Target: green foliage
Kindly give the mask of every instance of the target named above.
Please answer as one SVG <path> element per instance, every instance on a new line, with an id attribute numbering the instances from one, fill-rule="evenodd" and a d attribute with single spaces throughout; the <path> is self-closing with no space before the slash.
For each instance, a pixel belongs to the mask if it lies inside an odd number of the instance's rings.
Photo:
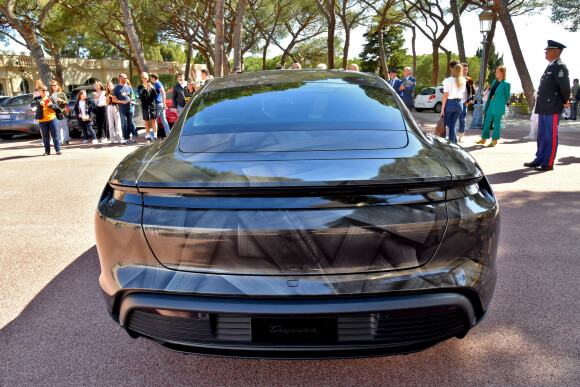
<path id="1" fill-rule="evenodd" d="M 558 24 L 565 24 L 566 29 L 572 32 L 577 32 L 580 27 L 580 10 L 578 0 L 553 0 L 552 8 L 551 21 Z"/>
<path id="2" fill-rule="evenodd" d="M 503 53 L 500 57 L 495 49 L 495 45 L 496 44 L 492 43 L 490 52 L 490 56 L 487 61 L 488 68 L 487 71 L 487 77 L 485 81 L 486 84 L 491 84 L 495 78 L 495 69 L 499 66 L 504 64 L 503 59 Z M 476 56 L 481 62 L 482 51 L 481 47 L 476 50 Z"/>
<path id="3" fill-rule="evenodd" d="M 391 68 L 403 69 L 406 59 L 406 51 L 403 47 L 405 41 L 403 37 L 403 28 L 399 26 L 391 26 L 387 32 L 383 33 L 383 43 L 385 47 L 385 53 L 387 65 Z M 363 49 L 359 56 L 360 60 L 361 71 L 366 72 L 374 72 L 376 68 L 382 68 L 380 61 L 380 51 L 377 32 L 369 31 L 362 35 L 366 38 L 366 43 L 363 47 Z"/>
<path id="4" fill-rule="evenodd" d="M 257 71 L 262 70 L 262 57 L 254 57 L 248 56 L 250 57 L 244 57 L 244 71 L 248 72 L 251 71 Z M 266 67 L 268 70 L 272 70 L 276 68 L 276 65 L 280 63 L 281 59 L 281 55 L 266 60 Z"/>
<path id="5" fill-rule="evenodd" d="M 433 59 L 431 54 L 425 54 L 417 56 L 417 66 L 416 79 L 418 84 L 423 84 L 427 85 L 432 86 L 431 81 L 433 65 Z M 447 70 L 447 56 L 443 53 L 439 53 L 439 70 L 437 79 L 439 84 L 446 78 Z M 452 55 L 453 60 L 454 55 Z"/>

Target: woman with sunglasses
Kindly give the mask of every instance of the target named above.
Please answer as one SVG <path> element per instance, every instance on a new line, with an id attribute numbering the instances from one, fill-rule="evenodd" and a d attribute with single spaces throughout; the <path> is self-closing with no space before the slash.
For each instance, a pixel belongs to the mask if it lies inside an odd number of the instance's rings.
<path id="1" fill-rule="evenodd" d="M 36 108 L 35 117 L 38 120 L 41 131 L 45 152 L 43 156 L 50 155 L 50 136 L 54 139 L 53 143 L 57 155 L 61 155 L 60 147 L 57 135 L 58 127 L 59 123 L 56 117 L 58 111 L 60 111 L 57 102 L 50 97 L 46 86 L 40 85 L 37 90 L 39 94 L 39 98 L 34 99 L 31 105 Z"/>
<path id="2" fill-rule="evenodd" d="M 61 115 L 56 117 L 59 121 L 60 126 L 59 131 L 60 137 L 60 144 L 69 144 L 69 130 L 67 122 L 66 106 L 67 106 L 69 102 L 65 94 L 56 80 L 51 81 L 51 98 L 58 103 L 58 106 L 61 110 Z"/>

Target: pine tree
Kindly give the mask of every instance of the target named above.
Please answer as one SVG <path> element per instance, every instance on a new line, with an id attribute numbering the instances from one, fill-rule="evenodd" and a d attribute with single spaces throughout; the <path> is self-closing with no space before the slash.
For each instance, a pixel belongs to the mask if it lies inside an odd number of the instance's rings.
<path id="1" fill-rule="evenodd" d="M 406 62 L 406 49 L 403 48 L 405 41 L 403 37 L 403 29 L 398 26 L 391 26 L 388 31 L 383 34 L 383 42 L 385 46 L 385 50 L 387 65 L 391 68 L 396 68 L 400 71 Z M 380 57 L 378 39 L 378 35 L 376 31 L 370 32 L 363 34 L 367 42 L 363 47 L 363 49 L 359 56 L 361 60 L 361 71 L 366 72 L 374 72 L 376 68 L 381 68 L 380 61 Z"/>
<path id="2" fill-rule="evenodd" d="M 495 78 L 495 69 L 499 66 L 504 64 L 503 57 L 503 53 L 500 57 L 496 50 L 494 42 L 492 43 L 490 51 L 490 56 L 487 62 L 487 78 L 484 83 L 491 84 Z M 476 50 L 476 56 L 481 59 L 481 47 Z"/>

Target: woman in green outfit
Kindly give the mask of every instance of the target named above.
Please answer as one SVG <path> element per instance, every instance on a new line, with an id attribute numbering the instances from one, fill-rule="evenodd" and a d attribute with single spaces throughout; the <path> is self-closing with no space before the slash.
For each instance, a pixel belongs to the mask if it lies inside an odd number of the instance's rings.
<path id="1" fill-rule="evenodd" d="M 497 142 L 500 137 L 500 128 L 502 116 L 505 114 L 506 106 L 507 102 L 510 97 L 510 84 L 505 81 L 506 77 L 506 70 L 505 66 L 499 66 L 495 72 L 496 78 L 493 82 L 490 90 L 488 99 L 484 109 L 485 118 L 482 135 L 482 139 L 476 142 L 478 144 L 485 144 L 486 140 L 490 138 L 490 129 L 493 122 L 493 129 L 492 142 L 487 146 L 492 147 L 497 146 Z"/>

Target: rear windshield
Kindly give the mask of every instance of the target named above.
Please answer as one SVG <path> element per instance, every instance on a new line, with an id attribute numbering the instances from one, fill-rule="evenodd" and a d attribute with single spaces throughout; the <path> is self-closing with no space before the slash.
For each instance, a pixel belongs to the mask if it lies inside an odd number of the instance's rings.
<path id="1" fill-rule="evenodd" d="M 5 101 L 2 106 L 6 107 L 15 106 L 29 105 L 32 102 L 33 98 L 32 94 L 28 94 L 26 95 L 16 96 Z"/>
<path id="2" fill-rule="evenodd" d="M 420 95 L 431 95 L 435 94 L 435 89 L 433 88 L 425 88 L 421 90 Z"/>
<path id="3" fill-rule="evenodd" d="M 70 98 L 69 101 L 75 101 L 77 98 L 81 90 L 73 90 Z M 93 96 L 93 92 L 96 92 L 96 89 L 86 89 L 87 97 L 88 98 L 92 100 L 94 99 Z"/>
<path id="4" fill-rule="evenodd" d="M 218 90 L 200 95 L 192 103 L 181 136 L 211 133 L 234 133 L 262 131 L 326 130 L 332 129 L 405 130 L 403 119 L 396 100 L 388 90 L 365 85 L 312 82 L 299 82 L 282 84 L 247 86 Z"/>

